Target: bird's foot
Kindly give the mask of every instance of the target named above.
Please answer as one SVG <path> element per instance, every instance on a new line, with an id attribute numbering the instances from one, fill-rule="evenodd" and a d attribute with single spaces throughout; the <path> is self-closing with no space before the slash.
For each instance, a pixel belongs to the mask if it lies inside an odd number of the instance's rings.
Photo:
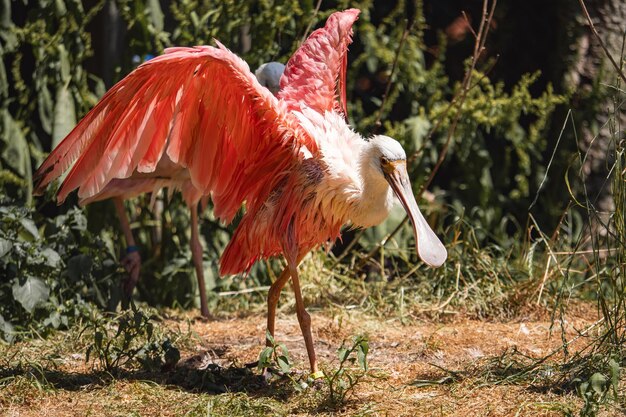
<path id="1" fill-rule="evenodd" d="M 194 314 L 194 320 L 198 321 L 202 323 L 206 323 L 210 321 L 212 318 L 212 317 L 208 311 L 201 311 L 200 314 Z"/>
<path id="2" fill-rule="evenodd" d="M 127 254 L 122 260 L 121 264 L 125 269 L 128 275 L 122 282 L 122 286 L 124 293 L 127 297 L 130 297 L 139 280 L 139 276 L 141 268 L 141 258 L 139 253 L 136 247 L 128 247 L 127 250 Z"/>
<path id="3" fill-rule="evenodd" d="M 308 374 L 305 372 L 294 370 L 288 373 L 282 371 L 274 368 L 269 367 L 262 369 L 261 377 L 266 384 L 270 384 L 274 380 L 286 377 L 290 379 L 302 390 L 306 390 L 311 389 L 315 390 L 319 389 L 325 384 L 323 379 L 325 375 L 322 371 L 318 371 Z"/>
<path id="4" fill-rule="evenodd" d="M 293 382 L 297 384 L 301 390 L 312 390 L 314 391 L 322 389 L 325 385 L 324 375 L 323 371 L 318 371 L 311 373 L 303 372 L 299 373 L 299 376 L 292 378 Z"/>
<path id="5" fill-rule="evenodd" d="M 314 372 L 313 371 L 310 375 L 310 378 L 314 380 L 318 380 L 324 378 L 325 375 L 323 371 L 319 370 Z"/>

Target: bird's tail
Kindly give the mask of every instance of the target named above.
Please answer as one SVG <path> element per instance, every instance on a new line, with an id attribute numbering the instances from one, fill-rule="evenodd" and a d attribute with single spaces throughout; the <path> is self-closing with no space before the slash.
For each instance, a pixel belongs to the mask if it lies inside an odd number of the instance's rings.
<path id="1" fill-rule="evenodd" d="M 240 223 L 220 259 L 220 276 L 233 275 L 248 272 L 257 260 L 279 255 L 281 252 L 280 245 L 272 239 L 268 232 L 262 224 L 265 222 L 255 221 L 252 213 L 247 213 Z"/>

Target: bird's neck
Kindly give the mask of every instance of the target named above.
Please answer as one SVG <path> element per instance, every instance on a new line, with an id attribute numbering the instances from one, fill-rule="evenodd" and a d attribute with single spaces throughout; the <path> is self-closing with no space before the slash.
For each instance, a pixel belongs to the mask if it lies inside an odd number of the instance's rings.
<path id="1" fill-rule="evenodd" d="M 360 156 L 359 173 L 361 180 L 361 187 L 360 192 L 355 199 L 355 202 L 351 220 L 354 225 L 361 227 L 369 227 L 379 224 L 386 219 L 395 202 L 393 193 L 387 181 L 383 178 L 375 165 L 378 161 L 373 161 L 367 150 L 367 146 Z"/>
<path id="2" fill-rule="evenodd" d="M 349 128 L 341 116 L 333 112 L 328 112 L 323 116 L 312 110 L 305 108 L 300 112 L 293 113 L 299 118 L 301 124 L 313 137 L 317 137 L 321 148 L 325 148 L 324 157 L 330 166 L 335 165 L 345 170 L 344 175 L 350 179 L 346 181 L 341 179 L 334 183 L 333 187 L 338 188 L 345 194 L 347 204 L 344 208 L 345 217 L 343 221 L 351 221 L 353 225 L 360 227 L 368 227 L 379 224 L 387 217 L 395 201 L 392 190 L 380 172 L 380 159 L 373 156 L 375 152 L 372 143 L 365 140 Z"/>

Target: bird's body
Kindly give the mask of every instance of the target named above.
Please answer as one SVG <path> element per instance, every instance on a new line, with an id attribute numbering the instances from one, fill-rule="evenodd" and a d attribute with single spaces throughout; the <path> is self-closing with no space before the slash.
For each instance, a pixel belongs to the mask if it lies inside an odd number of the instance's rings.
<path id="1" fill-rule="evenodd" d="M 338 238 L 342 226 L 366 227 L 377 224 L 386 218 L 397 196 L 411 217 L 415 232 L 418 253 L 426 263 L 437 267 L 445 260 L 446 251 L 420 213 L 412 193 L 406 170 L 406 155 L 397 141 L 384 136 L 376 136 L 368 140 L 353 131 L 346 122 L 345 76 L 347 47 L 358 11 L 353 9 L 330 15 L 325 28 L 316 30 L 291 58 L 281 79 L 277 97 L 260 84 L 242 60 L 218 43 L 218 47 L 170 48 L 166 53 L 143 64 L 110 90 L 47 159 L 36 174 L 39 191 L 75 162 L 58 193 L 60 202 L 76 187 L 82 203 L 115 196 L 127 198 L 166 186 L 180 189 L 192 210 L 192 252 L 201 262 L 201 250 L 197 236 L 197 203 L 202 197 L 211 196 L 216 216 L 229 223 L 244 204 L 245 213 L 221 259 L 220 274 L 234 274 L 246 271 L 260 258 L 285 255 L 289 267 L 272 286 L 268 298 L 268 329 L 273 333 L 275 308 L 279 292 L 291 276 L 295 292 L 298 316 L 306 342 L 312 369 L 316 370 L 309 319 L 304 309 L 298 282 L 297 265 L 307 251 Z M 202 275 L 201 263 L 196 263 L 198 278 Z"/>
<path id="2" fill-rule="evenodd" d="M 232 274 L 247 270 L 258 258 L 280 255 L 290 246 L 311 249 L 324 243 L 333 241 L 339 236 L 341 227 L 349 222 L 357 226 L 366 226 L 379 223 L 375 217 L 386 218 L 390 202 L 389 192 L 384 192 L 384 197 L 379 193 L 364 194 L 366 183 L 362 176 L 360 160 L 367 143 L 347 126 L 341 117 L 335 113 L 327 113 L 323 116 L 309 111 L 308 118 L 303 113 L 300 120 L 307 120 L 304 126 L 310 135 L 317 138 L 318 153 L 314 156 L 304 146 L 300 151 L 300 158 L 293 160 L 291 166 L 287 167 L 266 201 L 255 211 L 249 211 L 239 226 L 223 256 L 221 273 Z"/>

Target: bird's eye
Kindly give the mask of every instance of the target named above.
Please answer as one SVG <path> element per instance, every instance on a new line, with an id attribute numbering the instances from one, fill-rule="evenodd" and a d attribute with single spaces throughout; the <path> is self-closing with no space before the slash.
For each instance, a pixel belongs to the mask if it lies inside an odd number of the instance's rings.
<path id="1" fill-rule="evenodd" d="M 380 156 L 381 169 L 384 174 L 388 174 L 394 171 L 395 170 L 394 163 L 388 158 L 384 156 Z"/>

